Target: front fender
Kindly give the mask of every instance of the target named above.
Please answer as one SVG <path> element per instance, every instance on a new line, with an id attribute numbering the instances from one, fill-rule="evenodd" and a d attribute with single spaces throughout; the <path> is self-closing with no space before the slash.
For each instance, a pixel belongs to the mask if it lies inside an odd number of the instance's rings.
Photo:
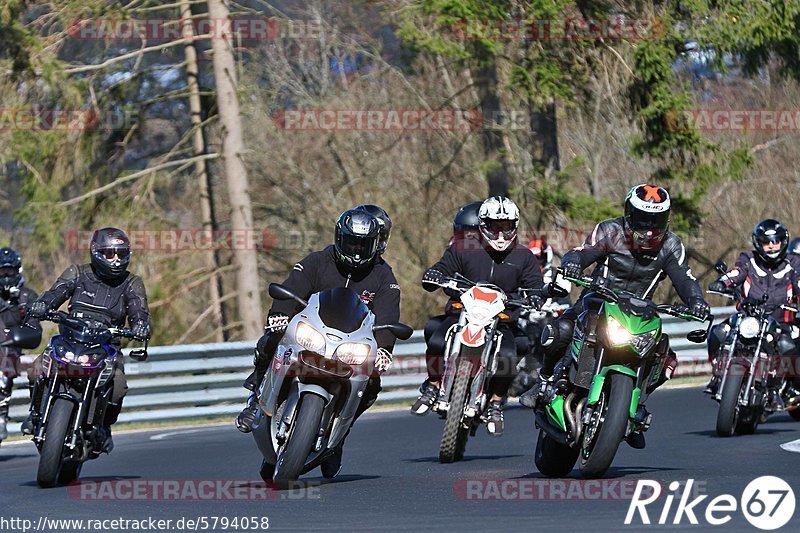
<path id="1" fill-rule="evenodd" d="M 635 381 L 637 377 L 637 372 L 627 367 L 620 365 L 611 365 L 602 368 L 600 372 L 593 377 L 587 401 L 587 405 L 592 406 L 598 402 L 605 383 L 606 375 L 610 372 L 626 375 Z M 641 391 L 638 387 L 634 387 L 631 404 L 632 418 L 635 414 L 639 396 Z"/>

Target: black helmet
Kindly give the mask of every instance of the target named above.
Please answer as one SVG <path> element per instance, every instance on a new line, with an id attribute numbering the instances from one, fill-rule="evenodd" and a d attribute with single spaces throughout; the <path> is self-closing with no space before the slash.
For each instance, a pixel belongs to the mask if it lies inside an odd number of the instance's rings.
<path id="1" fill-rule="evenodd" d="M 363 204 L 355 208 L 355 210 L 365 211 L 373 216 L 378 220 L 380 227 L 380 238 L 379 238 L 377 254 L 382 255 L 385 253 L 392 228 L 392 223 L 391 219 L 385 210 L 377 205 L 369 204 Z"/>
<path id="2" fill-rule="evenodd" d="M 95 272 L 100 278 L 113 279 L 122 277 L 125 273 L 130 260 L 131 250 L 130 241 L 128 237 L 122 230 L 111 227 L 107 227 L 95 231 L 90 243 L 91 263 Z"/>
<path id="3" fill-rule="evenodd" d="M 662 245 L 669 226 L 671 202 L 668 192 L 662 187 L 649 184 L 640 184 L 630 190 L 625 201 L 625 211 L 624 220 L 625 228 L 631 240 L 631 247 L 632 251 L 652 252 L 660 249 Z"/>
<path id="4" fill-rule="evenodd" d="M 764 219 L 755 226 L 752 239 L 755 254 L 767 264 L 771 266 L 779 264 L 786 257 L 789 241 L 789 233 L 782 223 L 774 219 Z M 763 248 L 767 243 L 780 243 L 780 249 L 772 252 L 765 252 Z"/>
<path id="5" fill-rule="evenodd" d="M 19 287 L 22 283 L 22 261 L 20 255 L 13 249 L 9 247 L 2 247 L 0 250 L 0 290 L 7 292 L 13 288 Z"/>
<path id="6" fill-rule="evenodd" d="M 356 269 L 366 266 L 372 262 L 377 254 L 378 243 L 380 238 L 380 224 L 377 218 L 365 211 L 353 209 L 343 212 L 336 223 L 335 236 L 335 245 L 336 257 L 339 262 L 350 268 Z"/>
<path id="7" fill-rule="evenodd" d="M 463 232 L 472 230 L 477 231 L 480 223 L 479 215 L 479 211 L 483 201 L 475 201 L 460 208 L 455 217 L 453 223 L 453 227 L 454 235 L 462 234 Z"/>
<path id="8" fill-rule="evenodd" d="M 788 250 L 787 250 L 789 254 L 800 255 L 800 237 L 791 240 L 788 245 Z"/>

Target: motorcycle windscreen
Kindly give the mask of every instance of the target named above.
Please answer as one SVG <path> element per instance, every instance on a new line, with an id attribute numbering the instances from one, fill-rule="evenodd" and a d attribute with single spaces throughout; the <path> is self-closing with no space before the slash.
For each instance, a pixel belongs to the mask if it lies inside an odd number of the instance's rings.
<path id="1" fill-rule="evenodd" d="M 345 333 L 352 333 L 360 328 L 369 311 L 356 292 L 348 288 L 334 288 L 319 292 L 319 316 L 326 326 L 336 329 Z"/>

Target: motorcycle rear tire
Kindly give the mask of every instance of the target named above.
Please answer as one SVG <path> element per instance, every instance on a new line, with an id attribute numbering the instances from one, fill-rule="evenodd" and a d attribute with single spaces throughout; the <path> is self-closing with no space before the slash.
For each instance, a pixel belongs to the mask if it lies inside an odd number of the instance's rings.
<path id="1" fill-rule="evenodd" d="M 550 478 L 562 478 L 569 474 L 573 469 L 580 453 L 580 448 L 577 446 L 571 448 L 567 445 L 557 442 L 546 434 L 543 430 L 540 430 L 537 443 L 534 460 L 537 469 L 544 475 Z"/>

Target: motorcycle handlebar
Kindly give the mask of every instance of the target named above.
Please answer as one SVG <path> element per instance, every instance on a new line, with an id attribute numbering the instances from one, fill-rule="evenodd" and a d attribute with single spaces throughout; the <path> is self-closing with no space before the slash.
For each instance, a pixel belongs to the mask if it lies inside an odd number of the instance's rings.
<path id="1" fill-rule="evenodd" d="M 80 328 L 84 328 L 89 325 L 86 321 L 73 317 L 62 311 L 48 312 L 40 316 L 33 316 L 40 320 L 52 322 L 58 324 L 63 324 L 71 327 Z M 111 335 L 130 339 L 141 342 L 147 342 L 149 338 L 136 335 L 134 331 L 126 328 L 109 327 L 105 328 Z"/>
<path id="2" fill-rule="evenodd" d="M 574 278 L 564 275 L 564 271 L 560 268 L 556 271 L 562 275 L 565 280 L 569 282 L 583 287 L 598 294 L 602 297 L 614 303 L 619 302 L 620 298 L 619 293 L 599 283 L 595 279 L 590 276 L 584 276 L 580 278 Z M 681 319 L 702 322 L 709 320 L 713 323 L 714 316 L 702 317 L 689 313 L 682 312 L 682 307 L 663 304 L 655 306 L 658 311 Z"/>

